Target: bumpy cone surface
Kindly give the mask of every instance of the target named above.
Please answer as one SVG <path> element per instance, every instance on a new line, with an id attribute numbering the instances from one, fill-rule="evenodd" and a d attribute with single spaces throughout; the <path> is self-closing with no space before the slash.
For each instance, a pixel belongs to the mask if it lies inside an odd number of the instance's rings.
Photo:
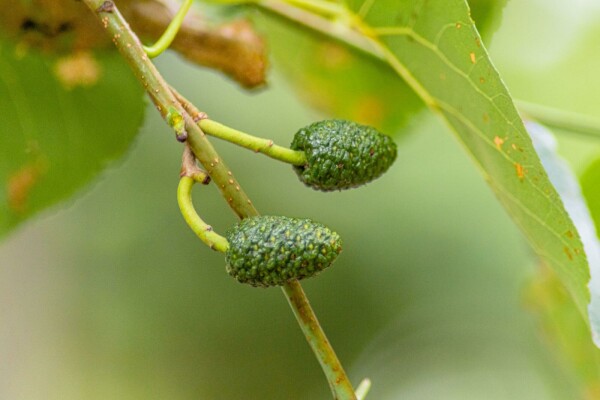
<path id="1" fill-rule="evenodd" d="M 302 219 L 279 216 L 259 216 L 244 219 L 229 230 L 225 235 L 229 242 L 229 247 L 225 254 L 226 268 L 228 273 L 240 282 L 256 286 L 265 287 L 282 285 L 293 279 L 301 279 L 312 276 L 329 267 L 341 251 L 341 240 L 338 234 L 321 224 L 308 219 Z"/>
<path id="2" fill-rule="evenodd" d="M 367 183 L 382 175 L 393 163 L 397 154 L 397 147 L 392 139 L 371 127 L 344 120 L 327 120 L 317 122 L 299 130 L 295 135 L 291 145 L 291 149 L 304 151 L 307 159 L 307 164 L 293 167 L 301 180 L 307 185 L 317 190 L 326 191 L 340 190 L 356 187 Z"/>

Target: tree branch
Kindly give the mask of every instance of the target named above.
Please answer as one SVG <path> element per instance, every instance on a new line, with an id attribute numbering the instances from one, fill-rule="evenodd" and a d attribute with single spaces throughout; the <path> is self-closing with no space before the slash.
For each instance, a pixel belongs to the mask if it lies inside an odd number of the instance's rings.
<path id="1" fill-rule="evenodd" d="M 184 118 L 187 135 L 187 142 L 197 158 L 219 189 L 233 211 L 241 218 L 259 215 L 250 200 L 233 177 L 231 172 L 225 165 L 190 114 L 198 116 L 202 114 L 191 103 L 181 104 L 145 53 L 140 42 L 112 1 L 92 0 L 84 0 L 85 4 L 94 12 L 123 56 L 130 65 L 135 75 L 146 89 L 157 109 L 168 122 L 173 111 Z M 355 400 L 356 396 L 350 382 L 326 337 L 298 281 L 293 281 L 282 288 L 312 349 L 324 370 L 335 400 Z"/>

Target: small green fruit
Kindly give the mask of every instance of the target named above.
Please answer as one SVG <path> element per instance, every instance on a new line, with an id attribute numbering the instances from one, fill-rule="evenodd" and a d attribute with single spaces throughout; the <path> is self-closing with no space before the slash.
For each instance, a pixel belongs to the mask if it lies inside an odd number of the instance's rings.
<path id="1" fill-rule="evenodd" d="M 374 128 L 343 120 L 326 120 L 317 122 L 299 130 L 295 135 L 291 145 L 292 150 L 304 151 L 307 159 L 306 165 L 293 166 L 302 182 L 315 189 L 323 191 L 341 190 L 356 187 L 367 183 L 382 175 L 393 163 L 397 154 L 397 146 L 391 138 L 381 133 Z"/>
<path id="2" fill-rule="evenodd" d="M 279 216 L 259 216 L 244 219 L 228 231 L 225 236 L 230 244 L 225 254 L 226 268 L 228 273 L 240 282 L 262 287 L 279 286 L 289 281 L 313 276 L 331 265 L 341 250 L 341 240 L 338 234 L 332 231 L 322 224 L 306 219 L 302 219 Z"/>

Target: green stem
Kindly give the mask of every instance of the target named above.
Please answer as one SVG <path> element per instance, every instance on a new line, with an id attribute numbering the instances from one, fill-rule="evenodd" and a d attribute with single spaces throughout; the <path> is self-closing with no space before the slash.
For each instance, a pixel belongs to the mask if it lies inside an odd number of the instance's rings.
<path id="1" fill-rule="evenodd" d="M 118 49 L 144 87 L 166 122 L 170 107 L 183 116 L 188 135 L 187 142 L 198 160 L 206 170 L 234 212 L 241 218 L 258 215 L 257 211 L 219 156 L 200 128 L 185 109 L 192 110 L 192 114 L 200 114 L 190 103 L 182 105 L 178 100 L 146 54 L 137 36 L 133 33 L 113 2 L 105 0 L 82 0 L 94 12 L 113 40 Z M 299 283 L 295 280 L 282 288 L 295 314 L 303 317 L 297 319 L 304 332 L 313 332 L 311 337 L 322 338 L 320 341 L 309 340 L 310 345 L 326 374 L 335 400 L 356 400 L 350 382 L 326 337 Z"/>
<path id="2" fill-rule="evenodd" d="M 287 297 L 289 303 L 300 326 L 307 340 L 314 352 L 328 380 L 335 399 L 344 400 L 357 400 L 352 386 L 340 364 L 334 352 L 329 350 L 331 347 L 326 336 L 321 328 L 304 292 L 298 281 L 292 281 L 282 288 Z"/>
<path id="3" fill-rule="evenodd" d="M 519 110 L 527 117 L 533 120 L 537 121 L 546 126 L 597 138 L 600 138 L 600 119 L 562 110 L 518 100 L 515 102 Z"/>
<path id="4" fill-rule="evenodd" d="M 341 364 L 327 338 L 299 282 L 293 281 L 281 287 L 303 332 L 309 344 L 320 364 L 325 374 L 335 400 L 356 400 L 352 386 Z M 192 103 L 173 89 L 171 89 L 181 103 L 183 108 L 192 116 L 194 120 L 201 121 L 205 115 L 198 110 Z"/>
<path id="5" fill-rule="evenodd" d="M 305 153 L 301 151 L 297 151 L 281 146 L 274 144 L 272 140 L 256 137 L 238 130 L 229 127 L 209 119 L 201 119 L 198 123 L 201 129 L 207 134 L 232 143 L 255 152 L 264 154 L 274 159 L 295 165 L 304 165 L 306 161 Z"/>
<path id="6" fill-rule="evenodd" d="M 177 136 L 179 140 L 187 137 L 187 142 L 202 165 L 210 176 L 215 182 L 223 197 L 238 216 L 242 218 L 257 214 L 256 210 L 241 188 L 229 169 L 222 161 L 212 145 L 172 93 L 169 87 L 144 51 L 138 38 L 132 31 L 112 1 L 94 0 L 84 0 L 88 7 L 95 12 L 124 58 L 128 62 L 134 73 L 145 89 L 165 121 L 172 120 L 175 112 L 183 116 L 187 132 L 185 136 Z"/>
<path id="7" fill-rule="evenodd" d="M 178 185 L 177 196 L 178 202 L 182 215 L 189 226 L 204 243 L 212 249 L 223 253 L 227 251 L 229 244 L 227 240 L 222 236 L 213 231 L 212 227 L 203 221 L 196 212 L 192 202 L 191 191 L 195 181 L 192 177 L 186 176 L 182 176 Z"/>
<path id="8" fill-rule="evenodd" d="M 153 46 L 142 46 L 150 58 L 155 58 L 167 49 L 168 49 L 175 38 L 181 26 L 183 21 L 193 2 L 193 0 L 184 0 L 184 2 L 163 34 Z"/>

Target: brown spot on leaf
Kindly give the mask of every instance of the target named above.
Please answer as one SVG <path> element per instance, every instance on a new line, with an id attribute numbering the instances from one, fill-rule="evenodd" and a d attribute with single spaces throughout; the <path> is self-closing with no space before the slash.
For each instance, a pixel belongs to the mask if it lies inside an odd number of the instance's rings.
<path id="1" fill-rule="evenodd" d="M 58 59 L 54 67 L 54 72 L 58 79 L 67 90 L 72 89 L 77 86 L 88 87 L 92 86 L 97 83 L 102 73 L 102 68 L 90 52 L 79 52 Z"/>
<path id="2" fill-rule="evenodd" d="M 565 254 L 566 254 L 569 259 L 569 260 L 573 260 L 573 256 L 569 248 L 568 247 L 564 247 L 563 250 Z"/>
<path id="3" fill-rule="evenodd" d="M 470 59 L 473 64 L 477 63 L 476 62 L 476 58 L 475 53 L 471 52 L 469 56 L 470 56 Z"/>
<path id="4" fill-rule="evenodd" d="M 31 191 L 45 173 L 47 169 L 47 163 L 41 158 L 25 166 L 11 174 L 8 178 L 7 187 L 8 205 L 11 210 L 18 214 L 24 214 L 27 210 L 27 202 L 30 195 Z"/>
<path id="5" fill-rule="evenodd" d="M 515 150 L 521 152 L 523 152 L 523 149 L 514 143 L 510 146 Z"/>
<path id="6" fill-rule="evenodd" d="M 520 180 L 523 180 L 525 176 L 526 172 L 525 168 L 519 163 L 517 162 L 514 164 L 517 176 Z"/>
<path id="7" fill-rule="evenodd" d="M 498 150 L 501 150 L 502 146 L 504 142 L 504 139 L 500 138 L 499 136 L 495 136 L 494 138 L 494 142 Z"/>

